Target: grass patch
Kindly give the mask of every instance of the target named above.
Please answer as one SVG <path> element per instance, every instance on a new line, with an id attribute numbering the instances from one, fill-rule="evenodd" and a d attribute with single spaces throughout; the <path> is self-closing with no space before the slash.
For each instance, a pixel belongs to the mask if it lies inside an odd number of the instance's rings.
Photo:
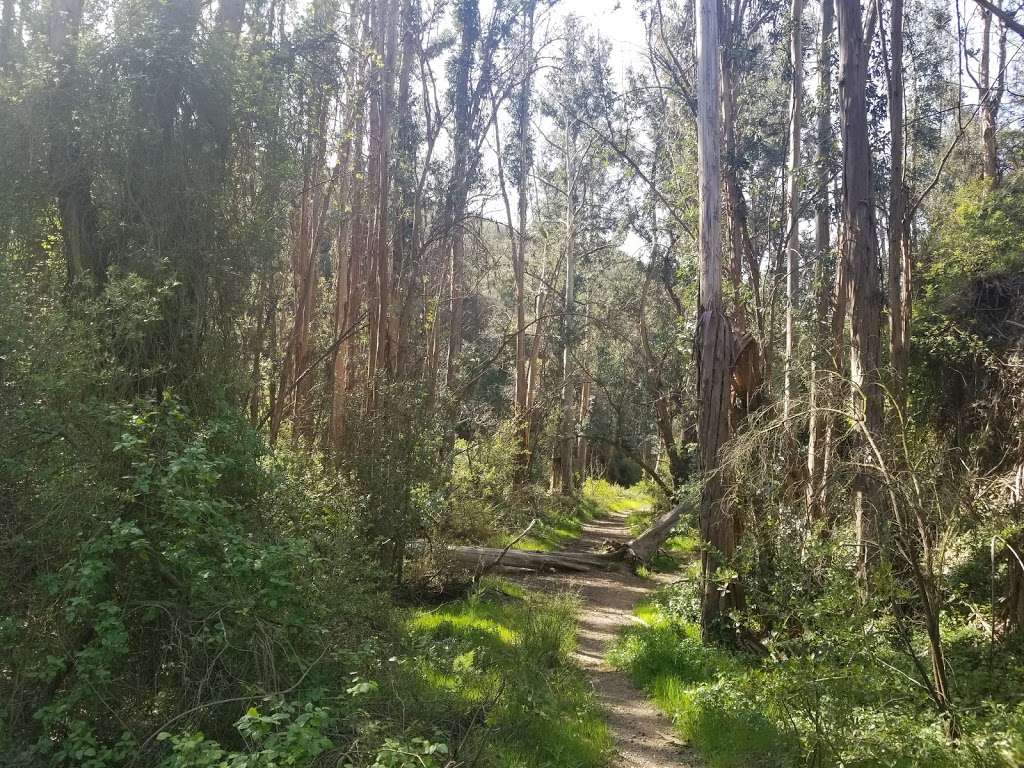
<path id="1" fill-rule="evenodd" d="M 593 507 L 593 514 L 626 513 L 630 516 L 641 514 L 646 510 L 650 510 L 654 504 L 654 500 L 645 490 L 637 486 L 627 488 L 599 479 L 587 479 L 583 487 L 582 497 L 584 506 Z"/>
<path id="2" fill-rule="evenodd" d="M 796 765 L 797 748 L 793 735 L 783 731 L 761 713 L 757 702 L 747 697 L 733 682 L 752 673 L 750 664 L 741 659 L 702 645 L 697 628 L 691 624 L 667 619 L 655 602 L 645 601 L 635 611 L 644 624 L 626 629 L 608 657 L 614 666 L 628 672 L 636 683 L 647 692 L 658 707 L 671 717 L 680 736 L 698 749 L 710 768 L 763 768 Z"/>
<path id="3" fill-rule="evenodd" d="M 584 522 L 593 518 L 594 514 L 586 505 L 578 505 L 572 500 L 554 500 L 530 533 L 513 546 L 518 549 L 541 551 L 553 551 L 561 548 L 581 535 Z M 508 536 L 505 543 L 513 537 Z"/>
<path id="4" fill-rule="evenodd" d="M 537 514 L 538 521 L 530 533 L 513 546 L 517 549 L 539 551 L 553 551 L 561 549 L 581 536 L 584 523 L 604 515 L 626 512 L 630 515 L 640 515 L 652 507 L 654 500 L 640 488 L 624 488 L 602 480 L 587 479 L 578 498 L 549 497 Z M 504 546 L 514 538 L 514 534 L 507 534 L 497 545 Z"/>
<path id="5" fill-rule="evenodd" d="M 628 674 L 672 720 L 680 737 L 695 747 L 708 768 L 794 768 L 805 766 L 860 768 L 1013 768 L 1024 764 L 1024 704 L 1020 701 L 1016 657 L 1006 661 L 999 684 L 983 671 L 985 647 L 982 636 L 962 638 L 946 629 L 952 655 L 966 654 L 974 658 L 962 668 L 976 670 L 977 679 L 959 678 L 960 701 L 976 704 L 959 710 L 963 734 L 958 744 L 951 744 L 944 736 L 942 723 L 926 700 L 907 685 L 907 662 L 890 653 L 884 665 L 876 662 L 885 651 L 884 640 L 868 636 L 850 639 L 848 645 L 839 637 L 817 638 L 819 652 L 769 660 L 702 645 L 697 626 L 681 617 L 693 614 L 686 591 L 664 590 L 635 609 L 643 623 L 625 630 L 608 657 L 612 664 Z M 902 665 L 902 674 L 893 674 Z"/>
<path id="6" fill-rule="evenodd" d="M 595 768 L 606 765 L 612 752 L 612 741 L 581 672 L 568 660 L 575 644 L 577 604 L 570 596 L 545 596 L 493 579 L 486 579 L 468 598 L 412 614 L 407 624 L 414 652 L 407 661 L 417 701 L 406 708 L 428 725 L 443 731 L 459 764 L 498 768 Z"/>

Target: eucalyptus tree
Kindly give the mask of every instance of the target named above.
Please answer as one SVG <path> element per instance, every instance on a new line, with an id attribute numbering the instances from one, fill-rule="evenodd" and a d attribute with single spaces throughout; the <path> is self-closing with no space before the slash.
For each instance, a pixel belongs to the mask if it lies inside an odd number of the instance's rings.
<path id="1" fill-rule="evenodd" d="M 878 246 L 870 184 L 871 156 L 866 96 L 869 49 L 859 0 L 840 0 L 837 4 L 839 27 L 840 61 L 840 98 L 843 147 L 842 219 L 843 245 L 841 269 L 847 275 L 850 299 L 849 309 L 852 322 L 851 376 L 866 443 L 881 444 L 883 433 L 884 403 L 882 390 L 880 336 L 881 298 L 878 271 Z M 858 572 L 865 583 L 870 562 L 877 560 L 884 523 L 882 503 L 875 476 L 870 467 L 872 463 L 870 448 L 864 447 L 864 467 L 857 473 L 857 522 Z"/>
<path id="2" fill-rule="evenodd" d="M 699 288 L 696 338 L 699 400 L 698 427 L 699 464 L 703 483 L 699 513 L 702 542 L 701 593 L 701 631 L 707 639 L 715 636 L 723 619 L 737 602 L 738 590 L 720 571 L 729 566 L 736 544 L 736 532 L 724 491 L 724 483 L 719 470 L 721 448 L 728 436 L 728 379 L 732 346 L 729 326 L 722 303 L 721 278 L 721 222 L 720 141 L 719 10 L 717 0 L 699 0 L 697 7 L 696 38 L 696 77 L 699 193 Z"/>
<path id="3" fill-rule="evenodd" d="M 789 419 L 795 396 L 796 380 L 797 333 L 796 322 L 800 292 L 801 257 L 800 250 L 801 174 L 801 147 L 804 55 L 802 29 L 804 0 L 792 0 L 790 19 L 790 50 L 791 92 L 789 112 L 789 163 L 787 171 L 786 277 L 785 352 L 783 399 L 783 417 Z"/>
<path id="4" fill-rule="evenodd" d="M 490 99 L 495 81 L 499 50 L 511 32 L 516 14 L 514 4 L 506 0 L 500 0 L 493 5 L 485 27 L 482 21 L 478 0 L 459 0 L 454 9 L 455 25 L 458 31 L 458 44 L 449 75 L 450 83 L 449 99 L 453 116 L 451 170 L 446 189 L 444 204 L 438 221 L 443 247 L 448 259 L 448 331 L 445 379 L 448 388 L 455 384 L 463 338 L 465 227 L 467 198 L 478 176 L 481 146 L 491 120 L 494 106 Z"/>
<path id="5" fill-rule="evenodd" d="M 579 19 L 567 17 L 561 51 L 546 83 L 538 105 L 542 120 L 538 132 L 543 145 L 544 168 L 537 169 L 546 194 L 537 212 L 545 229 L 555 241 L 560 303 L 559 343 L 561 355 L 560 410 L 551 466 L 551 489 L 559 494 L 572 494 L 576 483 L 576 454 L 581 412 L 581 390 L 586 384 L 579 374 L 577 359 L 585 349 L 581 344 L 587 325 L 586 303 L 580 295 L 590 257 L 609 247 L 608 235 L 612 225 L 612 206 L 617 198 L 611 193 L 617 181 L 609 170 L 609 150 L 602 141 L 596 126 L 605 121 L 613 105 L 608 44 L 586 31 Z"/>
<path id="6" fill-rule="evenodd" d="M 834 382 L 825 380 L 827 372 L 834 369 L 832 364 L 837 350 L 830 348 L 828 314 L 833 277 L 832 272 L 830 181 L 833 133 L 832 118 L 832 60 L 834 25 L 834 0 L 821 0 L 817 56 L 817 75 L 815 157 L 815 263 L 813 284 L 814 300 L 812 335 L 813 354 L 811 362 L 808 400 L 809 422 L 807 456 L 808 468 L 807 502 L 809 519 L 819 521 L 823 512 L 827 460 L 829 456 L 831 418 L 822 406 Z"/>

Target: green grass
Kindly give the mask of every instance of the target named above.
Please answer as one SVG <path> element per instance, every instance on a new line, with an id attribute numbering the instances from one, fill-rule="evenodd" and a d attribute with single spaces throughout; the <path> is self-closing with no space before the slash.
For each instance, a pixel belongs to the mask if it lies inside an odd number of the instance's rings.
<path id="1" fill-rule="evenodd" d="M 584 484 L 582 495 L 584 505 L 592 507 L 595 514 L 622 513 L 627 513 L 631 516 L 651 509 L 655 500 L 640 487 L 625 488 L 600 479 L 588 479 Z"/>
<path id="2" fill-rule="evenodd" d="M 677 617 L 688 615 L 690 609 L 673 603 L 686 595 L 665 590 L 635 609 L 642 623 L 623 632 L 608 658 L 614 666 L 628 673 L 662 711 L 670 716 L 681 739 L 693 745 L 708 768 L 795 768 L 805 766 L 860 768 L 1007 768 L 1024 764 L 1024 707 L 1019 692 L 1020 673 L 1015 656 L 1006 653 L 998 682 L 983 673 L 985 646 L 977 632 L 962 638 L 946 629 L 951 653 L 973 657 L 961 669 L 978 671 L 958 677 L 962 733 L 959 744 L 951 744 L 944 736 L 942 723 L 925 697 L 906 683 L 911 670 L 893 653 L 883 665 L 877 663 L 877 654 L 885 652 L 885 641 L 852 638 L 849 647 L 840 638 L 818 639 L 820 653 L 777 659 L 754 657 L 702 644 L 696 625 Z M 904 674 L 893 674 L 900 663 Z"/>
<path id="3" fill-rule="evenodd" d="M 564 499 L 556 497 L 549 498 L 538 516 L 538 521 L 530 533 L 513 546 L 517 549 L 539 551 L 554 551 L 563 548 L 581 535 L 584 523 L 607 514 L 627 512 L 631 515 L 641 515 L 652 507 L 654 500 L 640 489 L 623 488 L 603 480 L 586 479 L 579 498 Z M 511 533 L 498 542 L 498 546 L 504 546 L 514 537 Z"/>
<path id="4" fill-rule="evenodd" d="M 646 601 L 637 607 L 636 614 L 644 623 L 626 630 L 610 653 L 609 659 L 614 666 L 628 672 L 637 684 L 649 694 L 656 705 L 671 717 L 681 738 L 696 747 L 709 768 L 774 768 L 796 764 L 797 746 L 792 735 L 782 731 L 760 712 L 758 704 L 744 697 L 731 682 L 751 673 L 751 668 L 741 659 L 702 645 L 697 628 L 691 624 L 668 620 L 654 602 Z"/>
<path id="5" fill-rule="evenodd" d="M 570 596 L 542 596 L 502 581 L 487 579 L 468 598 L 411 614 L 407 626 L 415 651 L 410 661 L 417 701 L 408 703 L 422 721 L 444 731 L 459 762 L 492 768 L 596 768 L 606 765 L 613 749 L 611 739 L 582 673 L 568 660 L 575 643 L 577 605 Z"/>
<path id="6" fill-rule="evenodd" d="M 584 522 L 593 518 L 594 514 L 585 504 L 578 505 L 574 503 L 564 504 L 554 500 L 530 533 L 513 546 L 518 549 L 540 551 L 553 551 L 561 548 L 581 535 Z"/>

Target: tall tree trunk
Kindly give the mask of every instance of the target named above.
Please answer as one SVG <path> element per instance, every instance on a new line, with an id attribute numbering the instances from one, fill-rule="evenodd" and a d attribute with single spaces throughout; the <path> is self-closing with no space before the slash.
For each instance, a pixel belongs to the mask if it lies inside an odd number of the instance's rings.
<path id="1" fill-rule="evenodd" d="M 746 224 L 745 200 L 739 187 L 737 170 L 738 160 L 736 149 L 736 128 L 737 112 L 735 90 L 734 63 L 731 44 L 733 38 L 727 10 L 722 14 L 722 38 L 728 42 L 721 47 L 722 106 L 723 124 L 723 177 L 726 187 L 726 193 L 729 239 L 731 254 L 728 270 L 732 287 L 733 298 L 734 328 L 738 334 L 746 331 L 746 307 L 744 302 L 742 277 L 745 258 L 744 249 L 746 242 L 743 228 Z M 655 168 L 651 169 L 652 186 L 656 182 Z M 652 203 L 652 211 L 656 214 L 657 207 Z"/>
<path id="2" fill-rule="evenodd" d="M 904 47 L 903 24 L 903 0 L 891 0 L 890 37 L 891 63 L 888 74 L 888 98 L 890 129 L 890 158 L 891 174 L 889 191 L 888 270 L 888 288 L 890 319 L 890 360 L 892 371 L 892 397 L 898 409 L 903 413 L 906 403 L 906 387 L 910 325 L 911 279 L 911 260 L 909 236 L 909 223 L 906 219 L 906 187 L 904 177 L 904 103 L 903 58 Z"/>
<path id="3" fill-rule="evenodd" d="M 294 437 L 312 445 L 314 417 L 312 395 L 313 377 L 306 374 L 313 356 L 313 325 L 317 304 L 319 275 L 319 254 L 326 214 L 341 169 L 336 166 L 329 179 L 325 179 L 327 147 L 327 130 L 330 97 L 325 91 L 315 95 L 312 105 L 307 137 L 308 153 L 303 192 L 299 206 L 296 239 L 293 254 L 293 268 L 296 278 L 296 302 L 294 328 L 293 361 L 290 370 L 289 388 L 294 390 Z"/>
<path id="4" fill-rule="evenodd" d="M 736 547 L 735 527 L 725 497 L 723 480 L 720 473 L 720 450 L 728 435 L 728 378 L 732 346 L 729 324 L 723 310 L 721 286 L 720 179 L 720 106 L 718 0 L 698 0 L 696 26 L 697 68 L 697 114 L 699 201 L 699 313 L 696 332 L 697 378 L 700 404 L 698 432 L 699 455 L 703 484 L 699 513 L 702 542 L 701 595 L 701 627 L 703 636 L 710 639 L 718 634 L 722 621 L 735 601 L 738 585 L 721 583 L 720 569 L 731 563 Z"/>
<path id="5" fill-rule="evenodd" d="M 549 293 L 542 291 L 535 298 L 535 322 L 534 331 L 527 368 L 526 401 L 525 411 L 527 415 L 528 445 L 527 464 L 525 475 L 530 477 L 532 464 L 536 451 L 536 443 L 533 436 L 537 433 L 538 417 L 536 410 L 536 398 L 540 390 L 543 371 L 542 355 L 547 341 L 547 323 L 544 318 Z"/>
<path id="6" fill-rule="evenodd" d="M 349 23 L 348 36 L 350 51 L 346 89 L 347 101 L 342 129 L 339 156 L 341 186 L 338 197 L 341 214 L 335 245 L 335 289 L 333 326 L 335 338 L 341 338 L 358 316 L 358 307 L 353 318 L 350 305 L 353 298 L 352 267 L 352 233 L 359 187 L 356 171 L 359 165 L 358 157 L 361 151 L 365 104 L 365 57 L 360 55 L 360 29 L 358 21 L 360 16 L 353 7 Z M 343 448 L 346 383 L 346 370 L 353 342 L 350 337 L 340 340 L 331 357 L 331 400 L 328 429 L 329 441 L 338 459 Z"/>
<path id="7" fill-rule="evenodd" d="M 458 361 L 462 348 L 465 284 L 464 268 L 465 252 L 464 210 L 458 221 L 451 238 L 449 269 L 450 282 L 449 305 L 450 323 L 446 364 L 446 383 L 450 388 L 454 385 L 458 369 Z"/>
<path id="8" fill-rule="evenodd" d="M 480 36 L 479 0 L 459 0 L 456 7 L 459 30 L 459 44 L 453 80 L 454 108 L 453 162 L 444 215 L 442 223 L 449 262 L 449 329 L 445 381 L 450 388 L 456 377 L 463 336 L 464 262 L 465 237 L 464 226 L 469 179 L 474 94 L 471 76 L 476 58 L 475 52 Z"/>
<path id="9" fill-rule="evenodd" d="M 378 66 L 371 89 L 372 96 L 370 150 L 372 159 L 369 172 L 376 213 L 369 243 L 371 272 L 369 276 L 372 299 L 370 334 L 368 339 L 367 402 L 369 411 L 374 409 L 379 364 L 390 366 L 390 334 L 391 328 L 390 309 L 391 287 L 390 255 L 388 247 L 390 204 L 392 114 L 394 97 L 394 79 L 399 11 L 399 0 L 374 3 L 376 18 L 374 41 Z"/>
<path id="10" fill-rule="evenodd" d="M 516 172 L 518 227 L 518 242 L 513 251 L 515 288 L 516 333 L 515 408 L 516 417 L 519 421 L 519 465 L 523 467 L 530 448 L 531 432 L 527 409 L 528 401 L 526 314 L 525 276 L 528 210 L 529 176 L 532 165 L 532 150 L 530 134 L 530 109 L 534 72 L 534 24 L 535 2 L 527 2 L 524 7 L 524 37 L 521 55 L 523 73 L 517 105 L 518 165 Z"/>
<path id="11" fill-rule="evenodd" d="M 815 229 L 815 331 L 809 397 L 810 424 L 809 428 L 807 505 L 809 518 L 813 520 L 821 519 L 824 500 L 824 472 L 827 425 L 832 419 L 821 406 L 828 400 L 825 376 L 836 371 L 830 363 L 835 350 L 829 350 L 827 316 L 829 303 L 831 250 L 831 219 L 829 199 L 829 181 L 832 134 L 831 111 L 831 67 L 834 8 L 833 0 L 821 0 L 821 27 L 817 60 L 818 74 L 815 186 L 816 206 Z"/>
<path id="12" fill-rule="evenodd" d="M 575 469 L 580 484 L 586 479 L 588 465 L 590 458 L 590 444 L 586 436 L 586 431 L 592 403 L 592 383 L 590 379 L 586 379 L 581 384 L 577 421 L 580 433 L 576 439 L 575 456 Z"/>
<path id="13" fill-rule="evenodd" d="M 263 353 L 266 346 L 266 336 L 273 327 L 275 322 L 274 302 L 272 296 L 272 276 L 263 271 L 259 277 L 258 301 L 255 310 L 257 316 L 255 332 L 252 339 L 252 362 L 250 367 L 251 375 L 249 385 L 250 389 L 248 400 L 250 420 L 254 424 L 259 424 L 263 393 L 262 372 Z"/>
<path id="14" fill-rule="evenodd" d="M 792 409 L 794 396 L 797 334 L 796 325 L 799 297 L 800 258 L 799 245 L 799 221 L 801 186 L 801 119 L 803 95 L 803 71 L 802 26 L 803 0 L 792 0 L 791 11 L 791 35 L 790 44 L 791 84 L 787 202 L 788 213 L 786 253 L 787 291 L 787 302 L 785 320 L 785 349 L 783 415 L 787 422 Z"/>
<path id="15" fill-rule="evenodd" d="M 646 315 L 647 295 L 650 282 L 650 272 L 642 288 L 639 312 L 639 324 L 640 346 L 644 361 L 648 389 L 653 400 L 655 425 L 661 439 L 667 461 L 673 487 L 678 489 L 686 479 L 687 471 L 685 462 L 675 437 L 673 416 L 669 406 L 671 399 L 670 393 L 665 385 L 660 368 L 650 341 Z"/>
<path id="16" fill-rule="evenodd" d="M 659 179 L 659 158 L 661 151 L 661 141 L 657 136 L 651 158 L 650 179 L 650 197 L 648 205 L 651 250 L 650 259 L 640 297 L 638 312 L 639 337 L 647 390 L 653 402 L 655 423 L 667 461 L 673 489 L 679 488 L 686 479 L 687 468 L 675 436 L 671 389 L 667 386 L 662 373 L 662 366 L 651 343 L 647 320 L 647 312 L 649 289 L 656 274 L 660 275 L 667 293 L 672 296 L 672 281 L 674 276 L 669 259 L 663 257 L 661 248 L 657 198 L 655 187 Z M 622 451 L 621 443 L 615 440 L 615 450 Z M 733 297 L 737 299 L 737 312 L 741 312 L 737 292 Z M 733 269 L 740 270 L 734 259 Z M 733 256 L 739 258 L 735 250 Z"/>
<path id="17" fill-rule="evenodd" d="M 879 281 L 877 240 L 873 215 L 870 175 L 871 161 L 867 119 L 866 88 L 868 50 L 865 41 L 859 0 L 840 0 L 837 5 L 840 37 L 840 99 L 843 140 L 843 192 L 842 196 L 843 254 L 850 280 L 852 341 L 851 380 L 854 387 L 855 408 L 865 434 L 855 477 L 858 574 L 865 585 L 870 565 L 878 559 L 882 543 L 882 503 L 875 471 L 873 453 L 865 446 L 868 439 L 881 448 L 884 404 L 880 376 L 880 333 L 881 293 Z"/>
<path id="18" fill-rule="evenodd" d="M 429 318 L 425 359 L 424 360 L 424 377 L 427 390 L 426 403 L 428 410 L 432 410 L 436 401 L 438 381 L 440 372 L 441 350 L 441 334 L 440 313 L 445 300 L 448 279 L 446 262 L 437 263 L 436 281 L 433 286 L 425 287 L 425 317 Z M 437 292 L 427 294 L 431 287 Z"/>
<path id="19" fill-rule="evenodd" d="M 591 392 L 592 382 L 583 368 L 579 383 L 578 394 L 575 405 L 576 411 L 573 416 L 576 427 L 573 443 L 573 461 L 574 487 L 581 487 L 586 477 L 589 448 L 589 444 L 586 434 L 591 405 Z M 581 355 L 586 360 L 590 344 L 587 330 L 589 311 L 588 305 L 584 303 L 582 307 L 581 317 L 578 324 L 580 340 Z"/>
<path id="20" fill-rule="evenodd" d="M 998 51 L 997 71 L 994 78 L 991 69 L 992 27 L 993 11 L 983 5 L 979 5 L 983 25 L 981 39 L 979 82 L 980 87 L 981 135 L 981 145 L 983 161 L 983 175 L 995 187 L 1000 183 L 996 134 L 998 113 L 1005 83 L 1006 55 L 1006 34 L 1005 25 L 1001 24 L 997 43 Z M 997 12 L 1002 10 L 1002 0 L 997 0 L 996 4 Z"/>
<path id="21" fill-rule="evenodd" d="M 734 47 L 738 45 L 737 36 L 741 30 L 740 4 L 736 4 L 732 15 L 725 13 L 721 16 L 727 26 L 721 31 L 725 43 L 721 48 L 723 135 L 723 178 L 725 185 L 731 255 L 730 274 L 732 278 L 736 313 L 734 328 L 738 335 L 746 331 L 745 307 L 741 305 L 741 288 L 742 268 L 745 263 L 749 276 L 753 314 L 759 340 L 763 345 L 765 334 L 761 289 L 761 269 L 750 234 L 747 203 L 739 179 L 739 158 L 737 154 L 737 132 L 738 112 L 736 100 L 737 78 Z"/>
<path id="22" fill-rule="evenodd" d="M 49 22 L 49 43 L 53 58 L 53 85 L 49 99 L 50 154 L 49 159 L 50 173 L 56 195 L 69 283 L 74 286 L 87 274 L 99 285 L 105 278 L 106 264 L 96 240 L 97 214 L 92 196 L 92 179 L 81 156 L 81 134 L 77 121 L 74 101 L 77 93 L 78 59 L 78 38 L 82 22 L 83 0 L 53 0 Z"/>
<path id="23" fill-rule="evenodd" d="M 366 203 L 368 185 L 366 178 L 367 160 L 364 139 L 366 128 L 366 115 L 361 110 L 357 120 L 355 151 L 353 160 L 354 180 L 349 247 L 347 320 L 346 327 L 352 327 L 359 319 L 363 312 L 367 285 L 366 256 L 369 225 Z M 344 363 L 344 373 L 343 388 L 346 393 L 352 393 L 359 378 L 358 351 L 356 340 L 342 343 L 341 352 Z"/>
<path id="24" fill-rule="evenodd" d="M 415 0 L 402 0 L 402 16 L 401 21 L 402 47 L 398 86 L 397 107 L 398 112 L 395 130 L 394 197 L 393 208 L 396 221 L 392 253 L 392 292 L 394 307 L 391 314 L 390 341 L 390 368 L 398 380 L 406 379 L 410 326 L 415 299 L 414 285 L 420 273 L 421 259 L 416 237 L 417 190 L 416 173 L 418 146 L 415 119 L 413 113 L 412 82 L 413 65 L 417 63 L 422 33 L 419 2 Z"/>
<path id="25" fill-rule="evenodd" d="M 574 473 L 573 464 L 575 440 L 575 380 L 573 354 L 576 333 L 575 310 L 576 255 L 575 248 L 575 210 L 577 199 L 575 187 L 575 143 L 574 130 L 570 125 L 571 117 L 565 112 L 565 168 L 566 178 L 564 223 L 565 231 L 565 283 L 562 325 L 563 338 L 561 405 L 561 419 L 552 470 L 552 490 L 564 495 L 571 495 L 574 491 Z"/>
<path id="26" fill-rule="evenodd" d="M 368 226 L 364 209 L 367 185 L 365 176 L 367 165 L 364 147 L 366 128 L 366 96 L 361 92 L 355 99 L 351 147 L 351 179 L 349 183 L 348 213 L 341 220 L 337 245 L 339 256 L 335 313 L 335 325 L 340 335 L 343 331 L 355 327 L 362 317 L 365 288 L 364 265 L 366 251 Z M 349 333 L 339 344 L 334 363 L 331 421 L 332 439 L 336 450 L 340 450 L 344 442 L 346 410 L 358 379 L 358 338 Z M 359 82 L 363 81 L 365 70 L 361 65 Z M 338 303 L 342 290 L 344 294 L 343 302 Z M 364 36 L 367 22 L 364 17 Z"/>

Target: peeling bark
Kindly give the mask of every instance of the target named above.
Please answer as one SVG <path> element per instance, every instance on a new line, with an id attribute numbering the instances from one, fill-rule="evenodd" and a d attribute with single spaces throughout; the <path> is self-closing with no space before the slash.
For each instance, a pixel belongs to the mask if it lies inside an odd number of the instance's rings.
<path id="1" fill-rule="evenodd" d="M 699 517 L 702 542 L 701 595 L 701 630 L 706 639 L 718 635 L 721 623 L 738 598 L 738 586 L 730 580 L 722 580 L 720 570 L 732 561 L 736 545 L 735 528 L 725 495 L 724 483 L 720 470 L 720 450 L 728 435 L 728 378 L 732 355 L 732 336 L 722 304 L 721 286 L 720 153 L 719 6 L 717 0 L 697 0 L 697 107 L 699 194 L 699 270 L 698 317 L 695 343 L 699 400 L 698 429 L 699 464 L 703 482 Z"/>

